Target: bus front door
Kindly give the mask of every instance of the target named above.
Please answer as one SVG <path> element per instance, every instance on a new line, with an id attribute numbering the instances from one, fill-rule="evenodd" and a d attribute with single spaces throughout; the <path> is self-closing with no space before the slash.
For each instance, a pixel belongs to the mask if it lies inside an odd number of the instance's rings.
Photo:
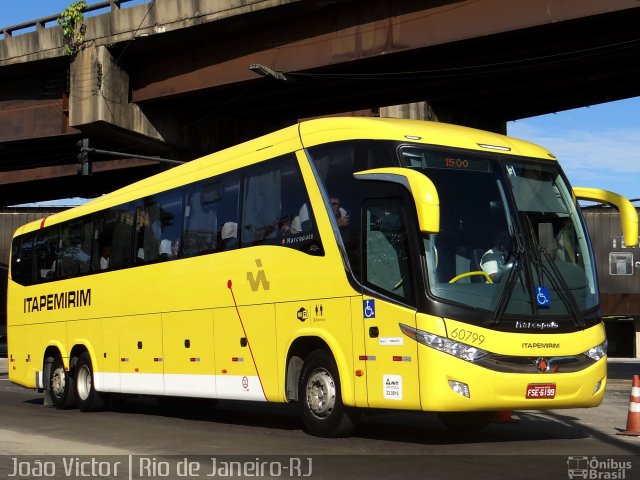
<path id="1" fill-rule="evenodd" d="M 401 189 L 390 188 L 399 195 L 394 198 L 389 198 L 389 189 L 385 188 L 386 196 L 375 196 L 364 201 L 362 212 L 363 281 L 365 289 L 362 301 L 362 315 L 365 350 L 368 404 L 372 408 L 420 409 L 417 348 L 417 343 L 406 337 L 401 331 L 400 324 L 416 328 L 416 309 L 412 307 L 415 297 L 415 268 L 410 259 L 415 258 L 408 233 L 415 222 L 408 212 L 409 196 Z"/>

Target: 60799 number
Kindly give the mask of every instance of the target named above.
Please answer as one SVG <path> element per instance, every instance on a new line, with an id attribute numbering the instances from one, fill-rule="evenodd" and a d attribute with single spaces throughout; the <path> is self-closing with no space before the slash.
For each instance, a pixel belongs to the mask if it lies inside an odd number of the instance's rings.
<path id="1" fill-rule="evenodd" d="M 449 336 L 450 338 L 462 341 L 468 343 L 476 344 L 481 345 L 485 340 L 485 336 L 469 330 L 458 328 L 453 329 Z"/>

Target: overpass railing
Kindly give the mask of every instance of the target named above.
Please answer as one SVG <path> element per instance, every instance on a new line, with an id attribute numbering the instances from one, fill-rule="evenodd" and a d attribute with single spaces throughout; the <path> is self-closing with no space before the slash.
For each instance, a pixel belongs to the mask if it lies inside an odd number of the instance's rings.
<path id="1" fill-rule="evenodd" d="M 50 16 L 44 17 L 39 19 L 2 28 L 0 28 L 0 32 L 3 36 L 0 40 L 13 37 L 14 33 L 18 32 L 19 35 L 22 30 L 32 31 L 35 26 L 36 31 L 47 28 L 47 24 L 54 22 L 56 27 L 58 24 L 57 20 L 60 18 L 60 14 Z M 83 13 L 87 13 L 94 12 L 98 10 L 106 10 L 101 13 L 106 13 L 120 9 L 120 5 L 135 0 L 107 0 L 95 4 L 89 5 L 83 10 Z M 25 34 L 29 32 L 21 32 Z"/>

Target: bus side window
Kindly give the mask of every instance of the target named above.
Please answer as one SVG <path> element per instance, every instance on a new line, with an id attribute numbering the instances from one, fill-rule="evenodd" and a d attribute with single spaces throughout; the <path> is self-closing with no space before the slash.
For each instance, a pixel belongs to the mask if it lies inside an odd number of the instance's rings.
<path id="1" fill-rule="evenodd" d="M 136 263 L 145 263 L 159 259 L 160 252 L 161 232 L 159 207 L 154 196 L 143 199 L 143 206 L 136 206 L 136 237 L 135 244 L 136 248 L 135 257 Z"/>
<path id="2" fill-rule="evenodd" d="M 94 237 L 93 264 L 94 271 L 101 270 L 110 270 L 125 267 L 131 264 L 133 244 L 134 222 L 134 215 L 132 205 L 121 205 L 98 213 L 95 218 L 96 229 Z M 109 253 L 108 261 L 101 261 L 105 252 Z"/>
<path id="3" fill-rule="evenodd" d="M 35 234 L 32 233 L 18 237 L 14 241 L 12 249 L 12 279 L 22 285 L 29 285 L 33 283 L 32 272 L 33 272 L 34 244 Z"/>
<path id="4" fill-rule="evenodd" d="M 281 173 L 280 168 L 271 161 L 247 173 L 244 180 L 244 193 L 242 219 L 241 241 L 242 245 L 247 246 L 266 244 L 276 244 L 279 225 L 281 219 L 281 204 L 282 200 Z"/>
<path id="5" fill-rule="evenodd" d="M 224 251 L 231 250 L 238 247 L 238 230 L 239 212 L 240 190 L 240 177 L 236 175 L 229 175 L 224 178 L 222 197 L 219 202 L 218 209 L 218 229 L 216 237 L 218 242 L 218 251 Z"/>
<path id="6" fill-rule="evenodd" d="M 35 248 L 36 270 L 36 277 L 38 282 L 48 281 L 55 278 L 59 241 L 59 230 L 57 226 L 53 226 L 39 231 L 36 237 Z"/>
<path id="7" fill-rule="evenodd" d="M 184 228 L 181 255 L 187 257 L 215 252 L 217 246 L 217 230 L 219 226 L 219 204 L 223 195 L 223 185 L 219 180 L 196 183 L 187 196 L 187 201 L 184 214 Z"/>
<path id="8" fill-rule="evenodd" d="M 265 244 L 278 245 L 293 248 L 314 255 L 323 255 L 323 250 L 304 182 L 295 157 L 289 154 L 268 162 L 254 169 L 249 170 L 244 179 L 244 197 L 242 207 L 241 243 L 245 246 Z"/>
<path id="9" fill-rule="evenodd" d="M 71 277 L 89 272 L 91 265 L 91 255 L 93 239 L 93 229 L 91 220 L 86 218 L 82 218 L 74 221 L 64 223 L 62 226 L 62 231 L 56 267 L 57 275 L 61 278 Z"/>
<path id="10" fill-rule="evenodd" d="M 173 259 L 177 258 L 180 247 L 182 232 L 182 223 L 183 215 L 182 202 L 183 189 L 172 190 L 145 198 L 142 207 L 137 207 L 136 240 L 136 261 L 140 263 L 146 263 L 151 261 Z"/>

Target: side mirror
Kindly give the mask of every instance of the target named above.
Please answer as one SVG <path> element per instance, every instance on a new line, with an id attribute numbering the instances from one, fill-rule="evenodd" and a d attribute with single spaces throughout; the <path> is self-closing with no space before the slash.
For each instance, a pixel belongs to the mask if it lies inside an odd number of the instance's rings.
<path id="1" fill-rule="evenodd" d="M 580 200 L 596 201 L 608 204 L 614 206 L 619 210 L 621 223 L 625 244 L 630 247 L 634 246 L 638 244 L 638 217 L 636 209 L 628 199 L 615 193 L 599 189 L 582 187 L 574 187 L 573 190 L 575 197 Z"/>
<path id="2" fill-rule="evenodd" d="M 401 184 L 408 190 L 414 199 L 418 221 L 419 228 L 421 232 L 434 234 L 439 232 L 439 220 L 440 216 L 439 197 L 434 184 L 428 177 L 419 172 L 405 168 L 392 167 L 367 170 L 354 173 L 354 177 L 358 180 L 363 180 L 389 182 Z"/>

